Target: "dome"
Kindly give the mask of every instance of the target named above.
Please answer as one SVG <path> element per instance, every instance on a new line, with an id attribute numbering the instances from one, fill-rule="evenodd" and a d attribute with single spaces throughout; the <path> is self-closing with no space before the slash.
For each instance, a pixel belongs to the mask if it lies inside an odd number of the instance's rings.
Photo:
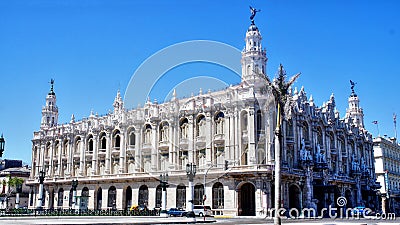
<path id="1" fill-rule="evenodd" d="M 251 24 L 248 29 L 247 31 L 249 32 L 252 31 L 259 31 L 257 26 L 255 24 Z"/>

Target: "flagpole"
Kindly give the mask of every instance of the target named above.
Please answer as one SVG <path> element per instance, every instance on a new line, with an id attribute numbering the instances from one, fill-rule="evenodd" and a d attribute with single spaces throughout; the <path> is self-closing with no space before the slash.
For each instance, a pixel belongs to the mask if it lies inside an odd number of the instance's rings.
<path id="1" fill-rule="evenodd" d="M 397 143 L 397 134 L 396 121 L 397 117 L 396 113 L 393 113 L 393 117 L 394 127 L 395 137 Z"/>

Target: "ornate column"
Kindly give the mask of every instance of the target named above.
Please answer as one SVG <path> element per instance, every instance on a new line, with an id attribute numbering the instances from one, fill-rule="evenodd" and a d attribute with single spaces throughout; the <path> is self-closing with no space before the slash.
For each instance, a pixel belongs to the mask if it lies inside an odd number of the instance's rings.
<path id="1" fill-rule="evenodd" d="M 58 165 L 57 169 L 56 176 L 61 176 L 61 170 L 63 166 L 63 164 L 62 157 L 64 148 L 63 144 L 63 140 L 64 139 L 60 138 L 58 140 L 58 144 L 59 142 L 57 153 L 58 151 Z"/>
<path id="2" fill-rule="evenodd" d="M 188 132 L 188 138 L 187 136 L 188 142 L 188 162 L 194 162 L 194 150 L 195 152 L 194 143 L 194 119 L 193 115 L 191 115 L 187 117 L 188 119 L 188 123 L 189 127 Z"/>
<path id="3" fill-rule="evenodd" d="M 254 116 L 255 110 L 254 112 L 254 107 L 250 107 L 249 109 L 248 116 L 248 124 L 247 128 L 248 136 L 248 150 L 247 155 L 248 153 L 247 165 L 251 165 L 256 164 L 255 142 L 255 130 L 254 123 L 255 125 Z"/>
<path id="4" fill-rule="evenodd" d="M 125 136 L 126 130 L 125 126 L 121 126 L 120 135 L 120 156 L 119 165 L 120 163 L 119 171 L 120 175 L 122 173 L 126 173 L 126 149 Z"/>
<path id="5" fill-rule="evenodd" d="M 152 171 L 156 171 L 159 169 L 158 151 L 158 130 L 158 124 L 154 123 L 153 125 L 152 123 L 152 138 L 151 142 L 152 146 L 151 151 L 151 169 Z"/>
<path id="6" fill-rule="evenodd" d="M 98 167 L 98 138 L 99 138 L 97 133 L 94 133 L 93 136 L 93 151 L 92 164 L 91 175 L 97 175 Z"/>
<path id="7" fill-rule="evenodd" d="M 135 170 L 136 172 L 140 172 L 141 171 L 141 167 L 143 167 L 142 162 L 143 161 L 141 157 L 141 155 L 139 149 L 141 149 L 142 144 L 141 141 L 141 134 L 140 130 L 142 129 L 136 129 L 136 126 L 135 129 L 135 163 Z M 139 125 L 138 127 L 140 127 Z"/>
<path id="8" fill-rule="evenodd" d="M 68 153 L 67 162 L 67 167 L 66 176 L 69 177 L 71 176 L 72 166 L 73 168 L 72 163 L 73 163 L 72 158 L 72 149 L 73 141 L 70 137 L 70 139 L 68 139 L 68 150 L 67 155 Z"/>
<path id="9" fill-rule="evenodd" d="M 105 174 L 110 174 L 111 162 L 111 154 L 112 150 L 111 149 L 112 147 L 111 132 L 109 128 L 106 132 L 106 148 L 105 165 Z"/>
<path id="10" fill-rule="evenodd" d="M 212 164 L 212 151 L 213 145 L 212 147 L 214 133 L 212 127 L 213 119 L 212 119 L 213 117 L 210 112 L 206 112 L 206 129 L 205 133 L 206 137 L 206 157 L 205 155 L 206 159 L 205 165 L 202 165 L 204 169 L 205 168 L 210 167 L 208 166 Z"/>
<path id="11" fill-rule="evenodd" d="M 86 137 L 82 135 L 81 138 L 81 142 L 79 147 L 80 159 L 79 176 L 84 176 L 85 174 L 85 149 L 86 141 Z"/>
<path id="12" fill-rule="evenodd" d="M 170 169 L 175 170 L 176 168 L 175 169 L 176 161 L 175 163 L 176 154 L 175 145 L 177 145 L 177 142 L 175 142 L 175 130 L 176 124 L 174 120 L 170 120 L 169 122 L 168 120 L 169 125 L 168 130 L 168 136 L 169 154 L 169 159 L 168 157 L 169 167 Z"/>
<path id="13" fill-rule="evenodd" d="M 50 165 L 49 172 L 48 176 L 51 177 L 55 176 L 54 175 L 54 162 L 53 158 L 54 152 L 55 143 L 54 139 L 50 141 L 50 155 L 48 156 L 49 158 L 49 163 Z"/>

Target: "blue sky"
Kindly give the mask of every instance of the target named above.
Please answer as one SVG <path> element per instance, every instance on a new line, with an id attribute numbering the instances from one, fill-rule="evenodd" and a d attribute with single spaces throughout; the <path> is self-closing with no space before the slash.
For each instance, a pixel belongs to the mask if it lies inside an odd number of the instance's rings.
<path id="1" fill-rule="evenodd" d="M 357 82 L 356 91 L 360 98 L 365 115 L 365 125 L 373 135 L 377 135 L 377 127 L 370 122 L 378 119 L 380 133 L 394 137 L 392 113 L 400 114 L 400 105 L 398 101 L 400 45 L 400 2 L 395 0 L 346 1 L 342 0 L 328 1 L 308 0 L 230 1 L 39 1 L 4 1 L 0 2 L 0 91 L 2 100 L 0 106 L 0 130 L 6 138 L 6 151 L 2 157 L 20 159 L 26 162 L 31 161 L 31 141 L 34 131 L 40 128 L 41 108 L 45 103 L 45 97 L 49 90 L 49 80 L 54 77 L 60 115 L 59 123 L 69 122 L 72 113 L 77 118 L 88 117 L 91 110 L 103 115 L 110 110 L 117 90 L 124 91 L 136 69 L 149 57 L 158 51 L 173 44 L 193 40 L 210 40 L 222 42 L 240 49 L 244 46 L 245 31 L 250 24 L 248 6 L 251 5 L 262 10 L 254 19 L 263 36 L 263 45 L 267 50 L 268 61 L 267 72 L 272 78 L 281 62 L 289 75 L 302 72 L 301 78 L 294 84 L 299 88 L 303 85 L 309 97 L 311 93 L 319 107 L 334 92 L 340 116 L 344 116 L 350 91 L 349 79 Z M 182 77 L 230 73 L 208 65 L 193 67 L 177 67 L 164 82 L 177 83 Z M 152 90 L 151 98 L 161 98 L 166 95 L 161 83 L 159 87 Z M 226 74 L 231 83 L 237 83 L 239 79 Z"/>

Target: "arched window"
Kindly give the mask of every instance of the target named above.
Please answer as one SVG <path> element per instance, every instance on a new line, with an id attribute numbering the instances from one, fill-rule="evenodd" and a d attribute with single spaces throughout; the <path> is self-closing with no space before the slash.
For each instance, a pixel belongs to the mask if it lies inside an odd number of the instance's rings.
<path id="1" fill-rule="evenodd" d="M 187 118 L 185 118 L 181 120 L 180 123 L 180 137 L 183 139 L 187 139 L 188 137 L 188 122 Z"/>
<path id="2" fill-rule="evenodd" d="M 129 145 L 131 146 L 135 146 L 136 137 L 135 135 L 135 131 L 133 128 L 129 133 Z"/>
<path id="3" fill-rule="evenodd" d="M 205 132 L 206 120 L 204 115 L 201 115 L 197 118 L 196 123 L 196 136 L 205 136 Z"/>
<path id="4" fill-rule="evenodd" d="M 58 207 L 62 207 L 63 205 L 64 192 L 63 188 L 60 188 L 58 192 L 58 201 L 57 205 Z"/>
<path id="5" fill-rule="evenodd" d="M 101 146 L 100 150 L 101 149 L 105 150 L 107 145 L 107 140 L 105 132 L 104 134 L 103 132 L 100 136 Z"/>
<path id="6" fill-rule="evenodd" d="M 159 131 L 159 140 L 160 142 L 167 141 L 168 141 L 168 134 L 169 134 L 168 130 L 169 126 L 168 122 L 164 122 L 160 124 Z"/>
<path id="7" fill-rule="evenodd" d="M 309 133 L 308 124 L 304 122 L 303 125 L 302 129 L 303 137 L 305 141 L 309 141 Z"/>
<path id="8" fill-rule="evenodd" d="M 223 209 L 224 207 L 224 190 L 223 185 L 219 182 L 218 182 L 214 184 L 212 188 L 212 208 L 215 209 Z"/>
<path id="9" fill-rule="evenodd" d="M 112 208 L 115 209 L 116 207 L 116 188 L 113 186 L 111 186 L 108 191 L 108 202 L 107 206 Z"/>
<path id="10" fill-rule="evenodd" d="M 293 129 L 293 123 L 291 119 L 289 119 L 286 124 L 286 136 L 289 137 L 293 137 L 293 132 L 294 134 Z"/>
<path id="11" fill-rule="evenodd" d="M 202 205 L 203 202 L 204 188 L 203 184 L 197 184 L 196 186 L 195 184 L 194 191 L 194 195 L 193 204 L 196 205 Z"/>
<path id="12" fill-rule="evenodd" d="M 114 133 L 114 147 L 116 148 L 120 148 L 120 131 L 118 130 L 117 129 Z"/>
<path id="13" fill-rule="evenodd" d="M 320 144 L 321 148 L 323 147 L 323 140 L 322 131 L 321 127 L 318 127 L 317 130 L 317 143 Z"/>
<path id="14" fill-rule="evenodd" d="M 183 185 L 178 185 L 176 191 L 177 189 L 176 196 L 176 207 L 179 208 L 185 208 L 186 206 L 186 187 Z"/>
<path id="15" fill-rule="evenodd" d="M 156 208 L 160 208 L 162 204 L 162 189 L 161 185 L 158 185 L 156 189 Z"/>
<path id="16" fill-rule="evenodd" d="M 251 73 L 251 67 L 249 64 L 247 67 L 247 72 L 246 70 L 247 75 L 250 75 Z"/>
<path id="17" fill-rule="evenodd" d="M 224 114 L 223 112 L 219 112 L 219 113 L 215 115 L 215 123 L 216 125 L 215 134 L 223 134 L 224 132 Z"/>
<path id="18" fill-rule="evenodd" d="M 145 205 L 143 206 L 148 206 L 148 187 L 146 185 L 142 185 L 139 189 L 138 203 L 140 206 Z"/>
<path id="19" fill-rule="evenodd" d="M 88 151 L 89 153 L 93 153 L 94 148 L 93 145 L 93 137 L 94 136 L 90 135 L 88 141 Z"/>
<path id="20" fill-rule="evenodd" d="M 149 144 L 151 143 L 151 137 L 152 129 L 151 125 L 147 124 L 145 127 L 144 134 L 144 142 L 142 143 Z"/>

